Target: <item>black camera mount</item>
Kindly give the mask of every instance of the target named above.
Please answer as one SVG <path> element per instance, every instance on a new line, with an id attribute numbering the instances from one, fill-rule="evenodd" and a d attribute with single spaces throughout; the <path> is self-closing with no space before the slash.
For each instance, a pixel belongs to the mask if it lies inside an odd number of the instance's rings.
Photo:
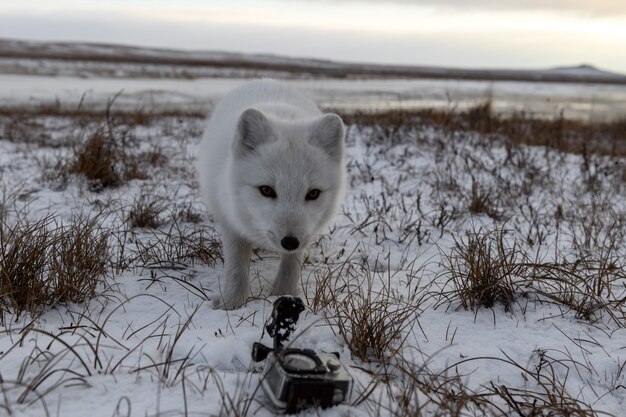
<path id="1" fill-rule="evenodd" d="M 271 319 L 265 328 L 269 336 L 274 338 L 273 351 L 276 354 L 283 350 L 283 342 L 287 341 L 295 329 L 300 314 L 304 309 L 303 301 L 299 297 L 281 296 L 274 301 Z M 264 360 L 272 350 L 268 347 L 260 343 L 254 342 L 252 352 L 252 359 L 257 362 Z"/>

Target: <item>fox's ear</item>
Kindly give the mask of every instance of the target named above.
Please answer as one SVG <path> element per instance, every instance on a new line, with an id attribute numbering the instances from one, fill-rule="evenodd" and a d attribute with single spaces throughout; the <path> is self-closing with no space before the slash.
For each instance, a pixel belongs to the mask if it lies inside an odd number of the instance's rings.
<path id="1" fill-rule="evenodd" d="M 332 159 L 341 160 L 343 156 L 344 144 L 344 125 L 342 119 L 337 115 L 333 113 L 323 115 L 323 117 L 316 121 L 313 127 L 310 143 L 323 149 Z"/>
<path id="2" fill-rule="evenodd" d="M 249 108 L 242 113 L 239 119 L 237 127 L 237 137 L 234 144 L 236 151 L 242 155 L 253 151 L 260 145 L 274 141 L 274 136 L 269 121 L 263 112 L 254 108 Z"/>

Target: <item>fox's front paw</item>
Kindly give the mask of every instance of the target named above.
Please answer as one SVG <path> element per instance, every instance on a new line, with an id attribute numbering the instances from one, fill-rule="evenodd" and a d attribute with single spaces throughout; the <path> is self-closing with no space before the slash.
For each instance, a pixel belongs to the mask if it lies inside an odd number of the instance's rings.
<path id="1" fill-rule="evenodd" d="M 243 292 L 238 292 L 219 294 L 213 299 L 212 303 L 213 309 L 233 310 L 243 306 L 247 298 L 247 293 Z"/>

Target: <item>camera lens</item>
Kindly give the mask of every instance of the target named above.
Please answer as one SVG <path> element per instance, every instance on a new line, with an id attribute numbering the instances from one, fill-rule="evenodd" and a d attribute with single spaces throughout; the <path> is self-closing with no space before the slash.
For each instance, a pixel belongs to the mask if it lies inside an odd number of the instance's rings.
<path id="1" fill-rule="evenodd" d="M 303 354 L 299 353 L 291 353 L 283 356 L 283 363 L 287 366 L 291 368 L 304 371 L 316 369 L 316 362 L 311 358 Z"/>

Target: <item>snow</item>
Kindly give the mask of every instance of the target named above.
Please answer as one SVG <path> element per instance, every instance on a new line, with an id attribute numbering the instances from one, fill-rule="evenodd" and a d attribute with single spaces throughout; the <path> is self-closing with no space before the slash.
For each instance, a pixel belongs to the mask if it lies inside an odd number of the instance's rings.
<path id="1" fill-rule="evenodd" d="M 492 109 L 498 113 L 524 112 L 539 117 L 563 117 L 587 120 L 612 120 L 625 117 L 626 111 L 626 76 L 601 70 L 587 65 L 531 70 L 507 69 L 463 69 L 428 67 L 409 67 L 338 62 L 257 54 L 242 54 L 213 51 L 188 51 L 86 43 L 48 43 L 0 39 L 0 108 L 29 104 L 54 105 L 74 109 L 81 103 L 82 109 L 103 108 L 112 96 L 121 92 L 116 106 L 128 109 L 209 111 L 214 102 L 235 86 L 251 78 L 278 78 L 308 93 L 322 106 L 346 111 L 429 108 L 465 108 L 488 100 L 492 100 Z"/>
<path id="2" fill-rule="evenodd" d="M 352 291 L 335 292 L 342 299 L 370 287 L 380 295 L 388 284 L 393 293 L 416 303 L 401 336 L 405 342 L 397 356 L 415 369 L 418 378 L 457 377 L 468 390 L 483 392 L 493 385 L 539 391 L 531 373 L 552 372 L 572 397 L 610 415 L 620 416 L 626 403 L 623 368 L 626 357 L 626 330 L 601 311 L 595 321 L 578 318 L 576 313 L 554 303 L 520 296 L 508 312 L 500 304 L 470 312 L 434 296 L 450 286 L 444 267 L 448 255 L 467 232 L 507 227 L 507 239 L 543 236 L 543 243 L 522 246 L 524 251 L 545 260 L 579 255 L 574 239 L 584 235 L 586 223 L 574 215 L 586 205 L 608 207 L 623 217 L 626 198 L 620 160 L 592 159 L 601 178 L 597 189 L 590 189 L 589 173 L 582 173 L 583 157 L 542 148 L 521 146 L 512 154 L 498 139 L 447 132 L 430 127 L 405 127 L 394 138 L 379 139 L 375 130 L 350 125 L 347 152 L 351 189 L 331 231 L 311 247 L 302 275 L 303 297 L 309 306 L 301 315 L 293 345 L 328 352 L 337 352 L 355 381 L 354 401 L 360 398 L 374 382 L 389 379 L 389 386 L 380 383 L 364 401 L 318 412 L 323 416 L 391 415 L 401 401 L 390 395 L 410 392 L 403 374 L 354 357 L 338 329 L 336 308 L 313 307 L 317 278 L 344 265 L 352 265 L 351 272 L 333 275 L 333 283 L 351 285 Z M 252 290 L 256 298 L 235 311 L 212 310 L 210 299 L 218 294 L 224 266 L 187 262 L 180 268 L 150 267 L 140 262 L 108 279 L 109 287 L 101 295 L 84 304 L 54 307 L 33 321 L 27 316 L 6 318 L 6 327 L 0 330 L 0 414 L 26 416 L 235 415 L 274 415 L 258 387 L 260 366 L 250 360 L 252 342 L 271 343 L 263 328 L 275 298 L 266 295 L 279 261 L 275 254 L 259 252 L 251 264 Z M 171 229 L 173 213 L 187 206 L 202 214 L 192 163 L 204 121 L 184 116 L 159 118 L 146 126 L 128 127 L 140 150 L 159 148 L 167 157 L 166 165 L 150 167 L 148 176 L 95 194 L 83 178 L 72 176 L 66 182 L 44 179 L 44 172 L 69 154 L 72 140 L 83 131 L 71 117 L 37 117 L 35 125 L 25 124 L 26 136 L 48 135 L 47 143 L 9 140 L 11 117 L 0 118 L 0 190 L 7 224 L 22 216 L 34 221 L 51 212 L 68 222 L 75 213 L 101 214 L 102 224 L 118 233 L 130 252 L 157 240 L 159 233 L 144 229 L 129 230 L 125 219 L 137 195 L 151 192 L 164 201 L 162 233 Z M 474 102 L 488 95 L 494 98 L 496 109 L 524 107 L 535 113 L 556 113 L 565 107 L 567 115 L 584 117 L 624 110 L 626 89 L 616 86 L 434 80 L 391 80 L 292 80 L 286 82 L 305 91 L 324 107 L 367 109 L 398 106 L 446 106 Z M 86 92 L 84 105 L 97 107 L 122 89 L 116 107 L 205 110 L 243 79 L 203 79 L 189 80 L 56 77 L 1 75 L 0 100 L 6 105 L 32 106 L 55 101 L 74 106 Z M 473 180 L 493 193 L 505 193 L 498 208 L 509 216 L 497 221 L 483 214 L 472 215 L 465 209 Z M 201 223 L 179 223 L 183 237 L 197 231 L 215 235 L 211 220 L 203 213 Z M 594 237 L 600 242 L 616 233 L 623 243 L 623 232 L 595 225 Z M 560 205 L 570 218 L 558 227 L 553 214 Z M 624 279 L 612 283 L 615 298 L 624 297 Z M 437 410 L 420 394 L 427 416 Z M 443 228 L 436 225 L 441 213 L 452 216 Z M 597 213 L 598 219 L 611 216 L 608 210 Z M 121 241 L 113 241 L 114 257 Z M 545 358 L 552 358 L 552 368 L 547 368 Z M 419 220 L 424 234 L 417 238 Z M 527 216 L 531 206 L 537 217 Z"/>
<path id="3" fill-rule="evenodd" d="M 539 117 L 558 117 L 562 114 L 566 117 L 587 120 L 610 120 L 623 117 L 626 112 L 626 85 L 539 83 L 515 81 L 423 80 L 390 79 L 356 80 L 311 79 L 307 80 L 285 80 L 286 83 L 304 91 L 311 96 L 323 107 L 347 111 L 431 108 L 456 109 L 470 107 L 490 99 L 495 112 L 505 114 L 522 111 Z M 26 105 L 50 105 L 73 110 L 79 107 L 87 110 L 96 109 L 103 110 L 111 98 L 117 94 L 116 108 L 131 110 L 141 109 L 150 111 L 179 110 L 202 112 L 210 110 L 213 104 L 229 91 L 247 80 L 240 78 L 201 78 L 188 80 L 171 78 L 85 78 L 70 76 L 45 77 L 41 76 L 7 74 L 0 76 L 0 108 Z"/>
<path id="4" fill-rule="evenodd" d="M 22 416 L 57 415 L 61 416 L 96 415 L 183 415 L 216 415 L 223 411 L 221 389 L 242 408 L 252 396 L 249 415 L 272 415 L 258 386 L 258 366 L 250 362 L 251 343 L 260 340 L 270 343 L 262 328 L 271 313 L 272 297 L 265 299 L 269 281 L 277 267 L 277 256 L 263 252 L 252 264 L 253 292 L 262 296 L 236 311 L 212 310 L 210 301 L 173 279 L 177 277 L 202 288 L 209 298 L 217 293 L 224 266 L 191 265 L 182 270 L 138 268 L 115 275 L 113 288 L 87 304 L 54 308 L 32 323 L 27 317 L 9 321 L 0 337 L 1 365 L 5 409 Z M 498 306 L 473 312 L 426 300 L 419 308 L 418 323 L 407 330 L 403 359 L 434 372 L 458 373 L 466 385 L 476 390 L 494 383 L 521 388 L 533 386 L 507 358 L 532 370 L 540 351 L 558 360 L 556 372 L 565 382 L 570 394 L 600 410 L 619 415 L 626 399 L 626 392 L 620 387 L 626 333 L 605 317 L 594 323 L 577 320 L 572 313 L 532 300 L 508 313 Z M 352 129 L 347 148 L 352 184 L 344 206 L 349 214 L 339 216 L 333 233 L 313 247 L 303 277 L 306 294 L 314 294 L 314 272 L 324 270 L 324 256 L 331 256 L 331 264 L 339 265 L 350 256 L 356 262 L 365 257 L 371 268 L 390 268 L 393 288 L 407 297 L 411 291 L 445 284 L 440 274 L 443 254 L 451 251 L 454 239 L 470 227 L 491 227 L 492 221 L 484 216 L 464 217 L 453 222 L 439 239 L 439 231 L 428 225 L 430 236 L 421 246 L 414 240 L 399 245 L 398 239 L 404 219 L 399 207 L 421 195 L 425 220 L 435 215 L 439 191 L 430 188 L 433 176 L 440 175 L 435 148 L 426 145 L 416 149 L 413 142 L 433 140 L 433 131 L 392 147 L 367 141 L 368 132 Z M 20 212 L 32 219 L 54 212 L 67 219 L 76 211 L 96 212 L 101 205 L 120 207 L 123 212 L 106 218 L 110 226 L 121 228 L 123 213 L 141 191 L 158 184 L 157 192 L 169 202 L 169 209 L 189 203 L 198 207 L 197 189 L 189 186 L 191 159 L 198 137 L 200 119 L 164 119 L 135 132 L 141 142 L 163 145 L 172 153 L 167 167 L 153 172 L 151 177 L 94 195 L 78 177 L 61 190 L 40 179 L 40 159 L 60 157 L 55 149 L 2 140 L 2 179 L 5 190 L 28 189 L 9 211 L 9 222 Z M 365 390 L 372 377 L 361 369 L 371 366 L 352 356 L 335 327 L 328 325 L 322 312 L 305 311 L 301 316 L 295 344 L 320 351 L 340 351 L 343 363 L 356 380 L 354 400 Z M 539 208 L 555 197 L 562 201 L 591 197 L 578 194 L 580 157 L 571 156 L 548 177 L 572 176 L 574 183 L 564 184 L 563 197 L 555 190 L 537 190 L 532 196 Z M 383 193 L 394 206 L 385 216 L 389 237 L 381 242 L 372 225 L 356 230 Z M 357 406 L 343 406 L 320 412 L 323 416 L 373 414 L 381 401 L 390 401 L 382 388 L 371 399 Z M 456 145 L 457 152 L 477 155 L 486 165 L 500 161 L 503 148 L 482 149 L 479 142 Z M 36 374 L 47 366 L 58 371 L 37 383 L 37 394 L 28 393 L 21 384 L 37 380 Z M 541 168 L 552 155 L 542 149 L 528 148 L 532 160 Z M 58 135 L 68 131 L 71 126 L 49 118 L 43 124 Z M 461 168 L 452 153 L 443 153 L 453 171 Z M 388 272 L 374 273 L 374 286 L 380 289 Z M 386 186 L 400 182 L 402 194 L 388 194 Z M 518 216 L 509 222 L 519 228 L 529 227 Z M 555 236 L 540 249 L 550 256 Z M 407 284 L 412 267 L 421 279 Z M 149 238 L 149 231 L 135 230 L 137 238 Z M 175 361 L 168 370 L 163 363 L 169 354 Z M 458 172 L 458 181 L 466 188 L 468 178 Z M 612 197 L 623 208 L 624 195 Z M 361 175 L 368 165 L 372 177 Z M 400 169 L 398 155 L 404 155 Z"/>

